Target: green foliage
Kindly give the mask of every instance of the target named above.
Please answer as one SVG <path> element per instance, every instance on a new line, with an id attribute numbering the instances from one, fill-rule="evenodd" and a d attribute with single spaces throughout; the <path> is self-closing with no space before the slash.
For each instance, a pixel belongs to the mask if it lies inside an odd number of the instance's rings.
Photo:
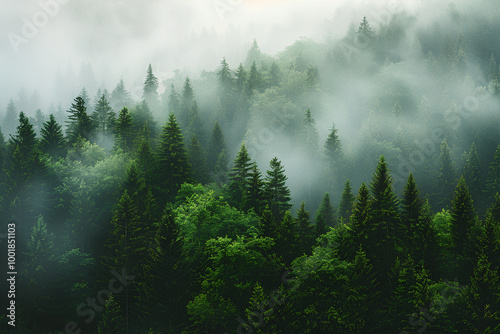
<path id="1" fill-rule="evenodd" d="M 351 185 L 349 180 L 346 180 L 345 186 L 341 196 L 341 200 L 338 209 L 338 214 L 341 221 L 346 223 L 348 222 L 350 217 L 351 217 L 353 207 L 355 199 L 355 197 L 352 193 Z"/>
<path id="2" fill-rule="evenodd" d="M 318 236 L 327 232 L 329 228 L 335 227 L 337 224 L 336 214 L 335 209 L 332 205 L 330 201 L 330 197 L 328 192 L 325 193 L 321 202 L 320 206 L 315 215 L 316 229 L 316 235 Z"/>
<path id="3" fill-rule="evenodd" d="M 90 117 L 88 116 L 86 103 L 84 97 L 79 96 L 74 99 L 71 107 L 68 111 L 69 115 L 69 119 L 66 134 L 67 132 L 67 140 L 70 145 L 78 141 L 78 137 L 79 138 L 90 140 L 92 134 L 95 127 Z"/>
<path id="4" fill-rule="evenodd" d="M 64 136 L 62 131 L 62 127 L 55 119 L 53 114 L 51 114 L 48 121 L 44 123 L 43 127 L 41 130 L 41 138 L 39 144 L 41 152 L 50 156 L 56 159 L 60 158 L 64 155 L 65 149 L 65 145 Z"/>
<path id="5" fill-rule="evenodd" d="M 124 107 L 120 112 L 115 126 L 115 148 L 118 149 L 118 148 L 125 152 L 130 152 L 133 147 L 133 139 L 134 133 L 132 125 L 132 118 L 129 112 L 128 108 Z"/>
<path id="6" fill-rule="evenodd" d="M 291 200 L 290 195 L 290 191 L 286 184 L 287 177 L 284 168 L 276 157 L 270 161 L 270 169 L 266 173 L 264 184 L 264 197 L 275 219 L 280 221 L 283 217 L 285 212 L 289 210 L 292 206 L 290 203 Z"/>

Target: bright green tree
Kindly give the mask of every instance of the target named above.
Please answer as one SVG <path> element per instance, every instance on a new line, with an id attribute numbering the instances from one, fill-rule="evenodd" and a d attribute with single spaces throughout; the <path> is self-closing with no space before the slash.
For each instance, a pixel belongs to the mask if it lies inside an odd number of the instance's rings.
<path id="1" fill-rule="evenodd" d="M 342 222 L 347 223 L 352 214 L 353 204 L 354 206 L 355 197 L 352 193 L 351 185 L 349 180 L 346 180 L 346 181 L 343 192 L 342 193 L 341 200 L 338 209 L 338 214 L 341 221 Z"/>
<path id="2" fill-rule="evenodd" d="M 267 170 L 264 183 L 264 199 L 268 204 L 275 219 L 279 221 L 283 218 L 285 212 L 289 210 L 292 206 L 290 203 L 291 200 L 290 195 L 290 191 L 286 184 L 287 177 L 284 168 L 276 157 L 270 161 L 270 170 Z"/>

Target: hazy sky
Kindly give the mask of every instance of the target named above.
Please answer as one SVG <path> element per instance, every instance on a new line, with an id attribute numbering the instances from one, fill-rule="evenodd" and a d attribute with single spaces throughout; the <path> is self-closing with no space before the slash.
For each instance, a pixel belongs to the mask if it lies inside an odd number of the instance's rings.
<path id="1" fill-rule="evenodd" d="M 77 74 L 82 62 L 92 63 L 97 79 L 110 90 L 122 75 L 129 86 L 140 84 L 148 63 L 152 63 L 156 73 L 161 79 L 171 76 L 174 69 L 185 69 L 194 73 L 204 68 L 211 70 L 217 67 L 222 57 L 226 56 L 231 67 L 236 67 L 246 52 L 253 38 L 257 38 L 262 50 L 273 55 L 300 37 L 306 36 L 321 40 L 332 35 L 340 36 L 347 27 L 352 15 L 376 16 L 381 10 L 368 9 L 367 1 L 321 0 L 310 1 L 276 0 L 111 0 L 1 0 L 0 17 L 1 40 L 0 45 L 0 68 L 2 75 L 0 101 L 2 111 L 9 98 L 16 96 L 22 85 L 30 93 L 36 88 L 42 97 L 54 95 L 52 91 L 56 70 L 66 71 L 70 65 Z M 395 1 L 378 1 L 378 7 L 395 7 Z M 339 29 L 325 29 L 326 24 L 332 24 Z M 342 15 L 335 11 L 342 8 Z"/>

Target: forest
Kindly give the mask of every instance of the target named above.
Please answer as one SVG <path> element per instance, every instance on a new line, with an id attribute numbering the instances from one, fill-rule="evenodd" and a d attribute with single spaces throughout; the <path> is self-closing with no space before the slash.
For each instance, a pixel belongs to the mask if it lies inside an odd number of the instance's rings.
<path id="1" fill-rule="evenodd" d="M 35 94 L 30 98 L 25 91 L 11 98 L 0 114 L 0 236 L 2 268 L 7 268 L 7 237 L 10 225 L 15 225 L 17 279 L 15 287 L 15 327 L 5 311 L 0 315 L 2 333 L 194 334 L 225 333 L 440 333 L 500 334 L 500 78 L 499 4 L 481 0 L 488 17 L 450 5 L 443 16 L 424 22 L 404 11 L 392 15 L 388 21 L 371 24 L 370 17 L 362 16 L 346 28 L 345 36 L 317 41 L 304 36 L 273 56 L 262 51 L 256 38 L 249 42 L 245 58 L 233 64 L 222 58 L 218 66 L 193 76 L 180 69 L 167 79 L 158 80 L 154 64 L 137 64 L 145 69 L 140 98 L 132 95 L 123 79 L 115 78 L 115 87 L 98 86 L 97 79 L 84 84 L 67 73 L 58 73 L 58 97 L 46 109 Z M 9 281 L 1 280 L 1 293 L 9 291 Z M 90 74 L 90 64 L 82 70 Z"/>

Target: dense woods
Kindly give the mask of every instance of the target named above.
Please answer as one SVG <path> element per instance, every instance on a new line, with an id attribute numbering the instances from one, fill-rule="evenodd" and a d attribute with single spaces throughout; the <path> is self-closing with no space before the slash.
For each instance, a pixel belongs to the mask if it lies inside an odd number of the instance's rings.
<path id="1" fill-rule="evenodd" d="M 451 8 L 446 23 L 415 26 L 413 16 L 400 12 L 375 30 L 366 16 L 350 27 L 343 39 L 318 42 L 303 37 L 273 57 L 261 51 L 255 39 L 241 63 L 229 64 L 224 57 L 217 68 L 203 71 L 199 77 L 190 77 L 179 71 L 160 85 L 152 64 L 138 64 L 146 69 L 141 99 L 133 99 L 122 79 L 113 87 L 79 87 L 70 104 L 46 110 L 13 97 L 3 111 L 0 136 L 0 227 L 3 234 L 9 223 L 15 222 L 18 270 L 16 327 L 8 330 L 15 333 L 229 333 L 500 333 L 500 105 L 498 20 L 479 20 Z M 66 100 L 67 89 L 61 85 L 61 101 Z M 500 13 L 498 5 L 490 4 L 491 10 Z M 4 279 L 2 291 L 9 290 Z"/>

